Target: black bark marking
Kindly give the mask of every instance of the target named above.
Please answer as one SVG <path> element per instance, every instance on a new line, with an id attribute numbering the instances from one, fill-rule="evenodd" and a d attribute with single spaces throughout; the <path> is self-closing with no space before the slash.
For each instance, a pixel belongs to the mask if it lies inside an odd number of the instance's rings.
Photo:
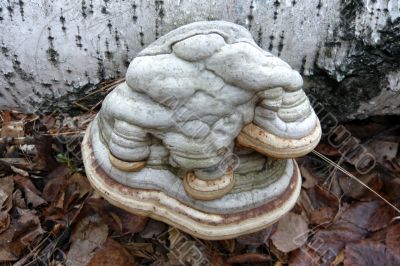
<path id="1" fill-rule="evenodd" d="M 300 70 L 300 74 L 303 75 L 304 75 L 305 72 L 306 58 L 307 60 L 306 56 L 303 56 L 301 65 Z"/>
<path id="2" fill-rule="evenodd" d="M 134 23 L 136 24 L 138 17 L 136 13 L 137 6 L 135 2 L 132 4 L 133 13 L 132 18 Z"/>
<path id="3" fill-rule="evenodd" d="M 52 87 L 52 84 L 51 83 L 41 82 L 41 84 L 40 82 L 41 86 L 48 89 Z"/>
<path id="4" fill-rule="evenodd" d="M 105 68 L 103 60 L 100 56 L 96 59 L 98 60 L 97 75 L 100 80 L 101 81 L 105 79 L 106 72 L 105 74 Z"/>
<path id="5" fill-rule="evenodd" d="M 117 47 L 121 46 L 120 45 L 120 38 L 119 33 L 117 29 L 118 28 L 115 28 L 114 33 L 114 37 Z"/>
<path id="6" fill-rule="evenodd" d="M 260 46 L 262 46 L 262 41 L 263 35 L 262 28 L 260 25 L 258 32 L 257 42 L 258 46 L 262 47 Z"/>
<path id="7" fill-rule="evenodd" d="M 110 34 L 112 34 L 112 27 L 111 20 L 108 20 L 107 26 L 109 30 Z"/>
<path id="8" fill-rule="evenodd" d="M 155 0 L 155 9 L 156 13 L 155 28 L 155 39 L 158 39 L 160 33 L 159 30 L 160 25 L 163 23 L 163 19 L 165 15 L 164 6 L 164 1 L 159 0 Z"/>
<path id="9" fill-rule="evenodd" d="M 295 1 L 297 0 L 293 0 L 292 3 L 293 6 L 295 6 L 297 2 Z"/>
<path id="10" fill-rule="evenodd" d="M 76 46 L 80 48 L 80 50 L 83 46 L 82 41 L 81 43 L 82 37 L 80 34 L 80 30 L 78 25 L 77 27 L 77 35 L 75 35 Z"/>
<path id="11" fill-rule="evenodd" d="M 26 71 L 21 68 L 21 63 L 18 59 L 18 57 L 15 53 L 14 56 L 13 54 L 14 58 L 13 57 L 12 62 L 13 68 L 15 71 L 19 76 L 22 80 L 27 81 L 32 81 L 33 79 L 33 75 L 29 73 L 25 72 Z"/>
<path id="12" fill-rule="evenodd" d="M 141 30 L 139 34 L 140 40 L 140 44 L 143 48 L 145 44 L 144 41 L 144 34 L 142 28 L 141 29 Z"/>
<path id="13" fill-rule="evenodd" d="M 87 6 L 85 0 L 82 0 L 81 5 L 81 13 L 83 18 L 85 19 L 87 16 L 86 9 L 87 11 Z"/>
<path id="14" fill-rule="evenodd" d="M 60 21 L 62 26 L 61 28 L 64 33 L 66 33 L 65 21 L 66 21 L 65 17 L 63 15 L 63 11 L 61 7 L 61 16 L 59 18 Z"/>
<path id="15" fill-rule="evenodd" d="M 254 19 L 253 11 L 254 9 L 254 2 L 253 0 L 250 2 L 249 13 L 247 16 L 247 18 L 248 30 L 251 31 L 252 26 Z"/>
<path id="16" fill-rule="evenodd" d="M 1 49 L 2 54 L 6 57 L 9 57 L 9 50 L 7 46 L 6 46 L 4 42 L 2 42 Z"/>
<path id="17" fill-rule="evenodd" d="M 270 35 L 269 37 L 270 41 L 268 49 L 270 51 L 272 51 L 273 47 L 273 42 L 275 38 L 273 35 Z"/>
<path id="18" fill-rule="evenodd" d="M 90 8 L 88 12 L 91 14 L 95 13 L 94 12 L 93 9 L 93 5 L 92 0 L 90 0 L 89 8 L 90 6 Z"/>
<path id="19" fill-rule="evenodd" d="M 3 9 L 4 8 L 0 7 L 0 21 L 1 23 L 4 19 L 2 15 Z"/>
<path id="20" fill-rule="evenodd" d="M 278 56 L 280 56 L 284 46 L 284 32 L 283 30 L 280 36 L 280 40 L 278 46 Z"/>
<path id="21" fill-rule="evenodd" d="M 58 62 L 59 54 L 55 49 L 53 41 L 54 41 L 54 37 L 51 34 L 51 29 L 52 28 L 48 27 L 48 37 L 49 47 L 46 51 L 48 56 L 48 60 L 54 65 L 58 65 Z"/>
<path id="22" fill-rule="evenodd" d="M 14 11 L 12 5 L 11 7 L 11 3 L 10 0 L 7 0 L 8 6 L 7 4 L 7 8 L 6 6 L 11 22 L 13 19 L 13 13 Z"/>
<path id="23" fill-rule="evenodd" d="M 276 20 L 277 20 L 279 12 L 278 14 L 278 11 L 280 4 L 279 0 L 277 0 L 274 2 L 275 12 L 274 10 L 274 15 L 273 19 Z"/>
<path id="24" fill-rule="evenodd" d="M 12 87 L 16 86 L 15 85 L 15 83 L 12 79 L 15 77 L 15 73 L 13 72 L 7 72 L 3 74 L 4 77 L 8 84 Z"/>
<path id="25" fill-rule="evenodd" d="M 113 54 L 109 49 L 109 43 L 107 37 L 105 40 L 106 51 L 104 52 L 105 56 L 108 60 L 111 60 L 113 58 Z"/>
<path id="26" fill-rule="evenodd" d="M 322 0 L 319 0 L 317 7 L 316 7 L 318 11 L 317 12 L 317 16 L 320 16 L 320 11 L 323 5 L 321 1 Z"/>
<path id="27" fill-rule="evenodd" d="M 24 2 L 21 0 L 18 1 L 18 2 L 20 14 L 23 22 L 24 20 L 25 22 L 24 15 Z"/>

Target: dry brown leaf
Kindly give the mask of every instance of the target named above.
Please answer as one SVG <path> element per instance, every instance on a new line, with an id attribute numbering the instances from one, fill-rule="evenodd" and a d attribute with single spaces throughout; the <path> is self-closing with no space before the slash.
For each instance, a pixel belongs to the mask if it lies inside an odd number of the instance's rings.
<path id="1" fill-rule="evenodd" d="M 0 250 L 3 250 L 4 254 L 11 254 L 18 258 L 22 253 L 26 246 L 30 245 L 37 237 L 45 232 L 40 225 L 40 221 L 35 212 L 36 211 L 28 210 L 17 209 L 19 215 L 19 219 L 12 219 L 10 225 L 7 230 L 0 234 Z"/>
<path id="2" fill-rule="evenodd" d="M 271 235 L 276 229 L 277 223 L 273 225 L 268 227 L 267 228 L 257 232 L 241 236 L 237 238 L 236 239 L 237 242 L 243 245 L 259 246 L 264 244 L 267 243 L 267 242 Z"/>
<path id="3" fill-rule="evenodd" d="M 345 249 L 345 253 L 344 266 L 367 266 L 383 266 L 381 265 L 390 266 L 395 266 L 400 265 L 400 254 L 396 254 L 389 249 L 383 244 L 367 240 L 365 240 L 358 243 L 351 243 L 347 244 Z"/>
<path id="4" fill-rule="evenodd" d="M 64 165 L 61 165 L 52 171 L 47 178 L 45 188 L 44 186 L 43 193 L 43 198 L 49 202 L 53 202 L 56 201 L 60 191 L 62 190 L 65 185 L 67 181 L 66 179 L 68 175 L 69 171 L 68 167 Z"/>
<path id="5" fill-rule="evenodd" d="M 1 246 L 0 247 L 0 263 L 6 262 L 15 261 L 19 258 L 15 256 L 15 255 L 6 248 Z"/>
<path id="6" fill-rule="evenodd" d="M 27 208 L 26 203 L 23 197 L 22 193 L 20 189 L 16 189 L 13 194 L 13 202 L 14 206 L 21 209 L 25 209 Z"/>
<path id="7" fill-rule="evenodd" d="M 302 182 L 302 187 L 307 189 L 310 188 L 311 188 L 318 184 L 318 180 L 317 179 L 309 170 L 306 163 L 302 163 L 300 167 L 301 176 L 304 178 L 304 182 Z"/>
<path id="8" fill-rule="evenodd" d="M 367 233 L 367 231 L 351 223 L 344 221 L 337 221 L 326 229 L 320 229 L 316 231 L 307 245 L 308 247 L 321 256 L 322 260 L 326 262 L 333 262 L 339 253 L 344 247 L 346 243 L 357 241 L 363 238 Z"/>
<path id="9" fill-rule="evenodd" d="M 357 199 L 370 199 L 376 197 L 374 194 L 355 180 L 343 174 L 339 175 L 339 184 L 345 195 Z M 383 183 L 378 173 L 372 170 L 369 174 L 361 175 L 355 173 L 354 175 L 358 177 L 358 179 L 375 191 L 378 192 L 381 190 Z"/>
<path id="10" fill-rule="evenodd" d="M 126 266 L 134 264 L 134 258 L 130 254 L 122 245 L 110 238 L 109 237 L 102 247 L 96 251 L 90 262 L 86 265 L 90 266 L 105 265 Z"/>
<path id="11" fill-rule="evenodd" d="M 394 216 L 394 212 L 391 207 L 383 203 L 379 200 L 373 200 L 375 201 L 363 202 L 359 202 L 351 205 L 342 215 L 342 219 L 350 222 L 362 228 L 366 229 L 370 231 L 376 231 L 385 227 L 388 225 Z"/>
<path id="12" fill-rule="evenodd" d="M 398 224 L 391 226 L 388 230 L 386 236 L 386 244 L 388 248 L 392 250 L 395 254 L 400 254 L 400 224 Z"/>
<path id="13" fill-rule="evenodd" d="M 29 178 L 19 175 L 14 175 L 13 178 L 15 182 L 16 183 L 22 188 L 31 190 L 34 193 L 38 195 L 41 195 L 41 193 L 35 186 Z"/>
<path id="14" fill-rule="evenodd" d="M 100 217 L 96 215 L 91 215 L 93 216 L 88 216 L 79 221 L 72 233 L 70 238 L 72 242 L 71 246 L 67 255 L 67 261 L 72 265 L 81 266 L 87 265 L 93 256 L 95 250 L 101 247 L 106 240 L 108 235 L 108 226 L 104 223 L 102 221 Z"/>
<path id="15" fill-rule="evenodd" d="M 314 187 L 309 189 L 307 189 L 307 193 L 312 204 L 314 208 L 328 207 L 337 208 L 338 208 L 339 204 L 339 199 L 334 195 L 327 190 L 321 187 L 317 186 Z"/>
<path id="16" fill-rule="evenodd" d="M 12 178 L 11 176 L 7 176 L 7 177 L 0 178 L 0 210 L 6 211 L 7 212 L 11 209 L 12 205 L 12 195 L 14 187 L 14 183 Z"/>
<path id="17" fill-rule="evenodd" d="M 121 233 L 134 233 L 142 231 L 144 229 L 149 218 L 144 216 L 141 216 L 129 213 L 122 209 L 116 207 L 110 204 L 103 199 L 97 198 L 90 198 L 88 201 L 89 206 L 93 208 L 102 218 L 105 223 L 114 231 Z"/>
<path id="18" fill-rule="evenodd" d="M 168 229 L 168 227 L 166 224 L 156 220 L 151 219 L 150 218 L 145 227 L 139 234 L 143 239 L 148 239 L 157 237 L 157 236 Z"/>
<path id="19" fill-rule="evenodd" d="M 7 230 L 10 224 L 10 217 L 8 213 L 6 212 L 0 211 L 0 234 L 6 230 Z"/>
<path id="20" fill-rule="evenodd" d="M 328 143 L 324 142 L 320 142 L 315 149 L 317 151 L 322 154 L 326 156 L 341 156 L 341 154 L 338 150 L 338 149 L 333 147 L 333 146 Z"/>
<path id="21" fill-rule="evenodd" d="M 227 263 L 237 264 L 248 263 L 263 263 L 267 262 L 271 260 L 271 258 L 269 255 L 257 253 L 246 253 L 244 254 L 243 254 L 232 256 L 227 259 Z"/>
<path id="22" fill-rule="evenodd" d="M 368 146 L 373 152 L 373 154 L 378 162 L 383 165 L 384 165 L 385 161 L 390 160 L 388 161 L 392 160 L 397 157 L 396 156 L 399 148 L 399 144 L 398 140 L 394 139 L 393 140 L 387 139 L 379 139 L 369 143 Z"/>
<path id="23" fill-rule="evenodd" d="M 290 212 L 279 220 L 276 231 L 272 234 L 271 238 L 274 245 L 281 251 L 286 253 L 294 250 L 300 247 L 306 243 L 308 234 L 308 225 L 303 216 L 297 214 Z"/>
<path id="24" fill-rule="evenodd" d="M 68 182 L 69 184 L 73 184 L 77 186 L 77 190 L 79 193 L 79 198 L 81 198 L 93 190 L 93 189 L 89 182 L 88 183 L 88 179 L 80 173 L 79 172 L 75 172 L 69 179 Z"/>
<path id="25" fill-rule="evenodd" d="M 323 207 L 312 211 L 309 216 L 309 220 L 310 224 L 316 224 L 318 225 L 327 223 L 332 221 L 336 213 L 336 209 L 335 209 L 331 207 Z"/>
<path id="26" fill-rule="evenodd" d="M 209 265 L 216 266 L 228 266 L 232 264 L 230 264 L 225 262 L 223 256 L 219 252 L 213 251 L 211 254 L 211 260 Z"/>
<path id="27" fill-rule="evenodd" d="M 1 137 L 4 138 L 8 137 L 13 138 L 23 137 L 24 135 L 24 125 L 23 121 L 9 121 L 11 122 L 7 122 L 3 123 L 1 133 Z"/>
<path id="28" fill-rule="evenodd" d="M 288 262 L 289 266 L 317 266 L 322 265 L 318 262 L 320 258 L 312 249 L 305 247 L 298 249 L 290 253 L 290 257 Z"/>

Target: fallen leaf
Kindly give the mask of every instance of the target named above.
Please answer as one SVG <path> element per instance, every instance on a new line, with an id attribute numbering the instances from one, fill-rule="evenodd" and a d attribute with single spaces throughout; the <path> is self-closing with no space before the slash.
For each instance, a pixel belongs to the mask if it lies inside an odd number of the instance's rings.
<path id="1" fill-rule="evenodd" d="M 95 250 L 101 247 L 106 240 L 108 235 L 108 226 L 102 222 L 101 218 L 97 215 L 91 215 L 93 216 L 88 216 L 79 221 L 72 233 L 70 238 L 72 243 L 67 255 L 67 261 L 72 265 L 80 266 L 81 265 L 83 266 L 88 264 L 93 256 Z"/>
<path id="2" fill-rule="evenodd" d="M 135 257 L 145 258 L 151 260 L 155 260 L 155 256 L 157 256 L 155 251 L 152 243 L 142 243 L 131 242 L 124 244 L 124 247 L 129 250 L 130 253 Z"/>
<path id="3" fill-rule="evenodd" d="M 334 195 L 325 189 L 321 187 L 317 186 L 314 187 L 309 189 L 307 189 L 307 193 L 314 208 L 317 209 L 323 207 L 327 207 L 338 208 L 339 204 L 339 199 Z"/>
<path id="4" fill-rule="evenodd" d="M 29 178 L 19 175 L 14 175 L 13 178 L 15 182 L 16 183 L 21 187 L 25 189 L 28 189 L 34 193 L 38 195 L 41 195 L 41 193 L 35 186 Z"/>
<path id="5" fill-rule="evenodd" d="M 257 253 L 246 253 L 244 254 L 243 254 L 232 256 L 227 259 L 227 263 L 237 264 L 248 263 L 264 263 L 270 261 L 271 261 L 271 257 L 269 255 Z"/>
<path id="6" fill-rule="evenodd" d="M 304 178 L 304 182 L 302 182 L 302 187 L 307 189 L 310 188 L 311 188 L 318 184 L 318 180 L 317 179 L 311 172 L 308 168 L 306 163 L 302 163 L 300 167 L 301 176 Z"/>
<path id="7" fill-rule="evenodd" d="M 390 227 L 389 228 L 386 235 L 386 244 L 388 248 L 392 250 L 395 254 L 400 254 L 400 224 L 397 224 Z"/>
<path id="8" fill-rule="evenodd" d="M 30 189 L 26 188 L 23 190 L 25 191 L 25 195 L 28 206 L 28 207 L 32 208 L 31 207 L 35 208 L 42 205 L 46 205 L 47 203 L 47 201 L 46 201 L 38 195 L 31 191 Z"/>
<path id="9" fill-rule="evenodd" d="M 322 207 L 318 209 L 312 211 L 309 216 L 309 220 L 310 224 L 316 224 L 318 225 L 327 223 L 332 221 L 336 213 L 336 209 L 335 209 L 331 207 Z"/>
<path id="10" fill-rule="evenodd" d="M 288 262 L 289 266 L 317 266 L 321 265 L 319 262 L 320 258 L 312 249 L 305 247 L 298 249 L 290 253 L 290 257 Z"/>
<path id="11" fill-rule="evenodd" d="M 23 197 L 22 193 L 20 189 L 16 189 L 14 193 L 13 194 L 13 203 L 15 207 L 22 209 L 27 209 L 26 203 Z"/>
<path id="12" fill-rule="evenodd" d="M 54 202 L 58 196 L 59 193 L 65 185 L 67 176 L 69 172 L 68 167 L 64 165 L 61 165 L 55 169 L 50 173 L 46 179 L 46 184 L 43 190 L 43 198 L 49 202 Z"/>
<path id="13" fill-rule="evenodd" d="M 6 212 L 0 211 L 0 234 L 6 230 L 7 230 L 10 224 L 10 217 L 8 213 Z"/>
<path id="14" fill-rule="evenodd" d="M 345 195 L 357 199 L 370 199 L 376 196 L 365 187 L 355 180 L 343 174 L 339 175 L 339 184 Z M 353 173 L 358 179 L 375 191 L 379 192 L 383 185 L 383 183 L 380 178 L 378 172 L 372 171 L 364 175 L 360 175 L 356 173 Z"/>
<path id="15" fill-rule="evenodd" d="M 371 266 L 380 266 L 385 265 L 389 266 L 394 265 L 392 266 L 400 265 L 400 255 L 393 252 L 389 249 L 383 244 L 367 240 L 365 240 L 358 243 L 351 243 L 347 244 L 345 250 L 345 254 L 344 265 L 347 266 L 359 266 L 357 265 L 364 266 L 366 265 Z"/>
<path id="16" fill-rule="evenodd" d="M 370 148 L 378 163 L 384 165 L 385 161 L 389 160 L 390 161 L 396 158 L 397 152 L 398 152 L 399 144 L 398 140 L 394 139 L 392 140 L 378 139 L 369 143 L 368 146 Z"/>
<path id="17" fill-rule="evenodd" d="M 279 220 L 276 231 L 272 234 L 271 238 L 274 245 L 281 251 L 286 253 L 296 249 L 300 247 L 306 243 L 308 234 L 308 225 L 303 216 L 290 212 Z"/>
<path id="18" fill-rule="evenodd" d="M 150 239 L 154 238 L 159 235 L 163 232 L 167 230 L 168 226 L 166 224 L 156 220 L 151 219 L 150 218 L 145 227 L 139 234 L 143 239 Z"/>
<path id="19" fill-rule="evenodd" d="M 211 260 L 209 265 L 216 266 L 227 266 L 232 265 L 225 262 L 223 257 L 219 252 L 213 251 L 211 254 Z"/>
<path id="20" fill-rule="evenodd" d="M 362 228 L 366 229 L 370 231 L 376 231 L 385 227 L 389 224 L 391 220 L 394 216 L 394 212 L 391 207 L 383 203 L 379 200 L 375 200 L 367 202 L 359 202 L 351 205 L 342 215 L 342 219 L 350 222 Z"/>
<path id="21" fill-rule="evenodd" d="M 4 247 L 1 247 L 0 245 L 0 262 L 2 263 L 6 262 L 15 261 L 19 258 L 14 255 L 14 254 Z"/>
<path id="22" fill-rule="evenodd" d="M 12 121 L 8 122 L 4 122 L 2 126 L 1 135 L 2 138 L 11 137 L 9 138 L 14 138 L 23 137 L 24 135 L 24 125 L 23 121 Z"/>
<path id="23" fill-rule="evenodd" d="M 322 261 L 331 262 L 335 260 L 339 253 L 341 249 L 343 249 L 346 243 L 358 241 L 367 235 L 367 231 L 351 223 L 344 221 L 339 220 L 327 228 L 323 229 L 318 229 L 311 239 L 308 243 L 307 246 L 320 256 Z"/>
<path id="24" fill-rule="evenodd" d="M 79 193 L 79 198 L 81 198 L 93 190 L 93 189 L 89 182 L 87 178 L 78 172 L 76 172 L 69 178 L 68 183 L 71 184 L 72 184 L 77 186 L 77 190 Z"/>
<path id="25" fill-rule="evenodd" d="M 0 249 L 6 250 L 7 252 L 18 258 L 22 253 L 26 246 L 30 245 L 37 237 L 45 232 L 42 228 L 38 217 L 35 211 L 29 210 L 17 209 L 19 215 L 18 219 L 11 219 L 10 225 L 7 230 L 0 234 Z"/>
<path id="26" fill-rule="evenodd" d="M 243 245 L 259 246 L 264 244 L 267 243 L 267 242 L 271 235 L 274 230 L 275 232 L 277 224 L 275 222 L 275 224 L 264 229 L 260 231 L 253 233 L 244 235 L 237 238 L 236 239 L 237 242 Z"/>
<path id="27" fill-rule="evenodd" d="M 88 201 L 89 206 L 91 206 L 102 218 L 107 225 L 113 230 L 120 233 L 134 233 L 142 231 L 145 227 L 149 218 L 144 216 L 137 215 L 129 213 L 122 209 L 116 207 L 110 204 L 103 199 L 90 198 Z"/>
<path id="28" fill-rule="evenodd" d="M 105 265 L 114 265 L 118 266 L 119 265 L 123 266 L 128 265 L 134 265 L 134 259 L 126 249 L 122 245 L 110 238 L 109 237 L 102 247 L 96 251 L 90 262 L 86 265 L 90 266 Z"/>
<path id="29" fill-rule="evenodd" d="M 12 178 L 11 176 L 7 176 L 7 177 L 0 178 L 0 210 L 6 211 L 7 212 L 11 209 L 12 205 L 12 195 L 14 187 L 14 183 Z"/>
<path id="30" fill-rule="evenodd" d="M 338 149 L 334 147 L 328 143 L 324 142 L 320 142 L 315 149 L 317 151 L 322 154 L 326 156 L 341 156 L 341 154 Z"/>

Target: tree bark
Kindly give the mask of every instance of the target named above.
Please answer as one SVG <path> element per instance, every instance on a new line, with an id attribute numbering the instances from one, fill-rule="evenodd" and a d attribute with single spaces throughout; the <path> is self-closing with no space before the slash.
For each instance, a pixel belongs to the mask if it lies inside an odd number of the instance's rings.
<path id="1" fill-rule="evenodd" d="M 0 71 L 0 109 L 18 108 L 30 112 L 60 108 L 68 112 L 72 110 L 72 102 L 90 92 L 100 81 L 124 76 L 128 65 L 137 53 L 160 36 L 175 28 L 191 22 L 203 20 L 224 20 L 234 22 L 249 29 L 257 43 L 264 49 L 280 57 L 301 73 L 305 79 L 305 89 L 316 103 L 322 104 L 326 111 L 333 113 L 338 120 L 343 120 L 385 114 L 400 114 L 400 16 L 398 0 L 306 0 L 302 1 L 290 0 L 233 0 L 209 1 L 187 0 L 144 1 L 112 0 L 24 0 L 7 0 L 0 3 L 1 60 Z"/>

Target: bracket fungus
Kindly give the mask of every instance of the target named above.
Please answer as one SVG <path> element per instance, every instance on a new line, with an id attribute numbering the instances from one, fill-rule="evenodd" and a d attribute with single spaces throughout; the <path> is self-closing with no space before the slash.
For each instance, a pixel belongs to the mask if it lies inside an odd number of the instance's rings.
<path id="1" fill-rule="evenodd" d="M 110 202 L 128 211 L 148 216 L 165 222 L 195 236 L 206 239 L 226 239 L 261 230 L 277 220 L 294 206 L 300 192 L 301 182 L 300 173 L 294 158 L 305 155 L 319 143 L 321 132 L 319 121 L 302 88 L 303 82 L 300 74 L 283 61 L 258 47 L 247 30 L 239 25 L 222 21 L 209 21 L 189 24 L 174 30 L 155 41 L 137 55 L 130 64 L 126 74 L 126 82 L 122 83 L 106 97 L 98 114 L 87 130 L 82 146 L 86 173 L 93 187 Z"/>

